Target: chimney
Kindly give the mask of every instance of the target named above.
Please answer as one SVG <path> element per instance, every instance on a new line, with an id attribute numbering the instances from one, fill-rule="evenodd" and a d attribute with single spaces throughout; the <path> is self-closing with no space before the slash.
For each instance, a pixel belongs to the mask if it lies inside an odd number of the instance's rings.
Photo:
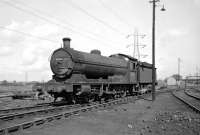
<path id="1" fill-rule="evenodd" d="M 70 43 L 71 39 L 69 38 L 63 38 L 63 47 L 66 48 L 70 48 Z"/>

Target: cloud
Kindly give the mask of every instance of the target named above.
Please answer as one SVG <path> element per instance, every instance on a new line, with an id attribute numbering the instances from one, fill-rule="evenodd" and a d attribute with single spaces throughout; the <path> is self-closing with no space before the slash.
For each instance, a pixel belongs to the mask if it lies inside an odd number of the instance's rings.
<path id="1" fill-rule="evenodd" d="M 60 31 L 59 30 L 57 26 L 48 24 L 42 24 L 44 25 L 40 25 L 38 26 L 33 28 L 31 33 L 35 35 L 41 35 L 39 36 L 44 37 L 56 34 Z"/>
<path id="2" fill-rule="evenodd" d="M 36 61 L 38 56 L 34 54 L 34 48 L 30 48 L 32 47 L 28 48 L 25 50 L 23 52 L 21 56 L 22 57 L 21 61 L 22 59 L 22 64 L 23 66 L 30 65 L 34 64 Z"/>
<path id="3" fill-rule="evenodd" d="M 158 34 L 159 43 L 157 43 L 161 45 L 161 47 L 166 47 L 166 46 L 174 44 L 174 43 L 182 38 L 183 38 L 189 33 L 188 30 L 181 28 L 169 28 L 168 30 L 164 31 L 159 35 Z"/>
<path id="4" fill-rule="evenodd" d="M 174 36 L 182 36 L 188 33 L 184 30 L 178 29 L 170 29 L 168 32 L 169 35 Z"/>
<path id="5" fill-rule="evenodd" d="M 15 43 L 22 42 L 24 39 L 25 41 L 26 36 L 25 36 L 22 34 L 24 32 L 29 31 L 31 27 L 30 27 L 32 24 L 32 22 L 27 21 L 21 24 L 21 23 L 15 21 L 11 21 L 11 23 L 4 27 L 6 28 L 4 29 L 1 31 L 0 30 L 0 35 L 2 39 L 10 43 L 12 43 L 12 45 L 15 45 Z M 15 30 L 17 31 L 21 31 L 22 33 L 18 33 L 20 32 L 15 32 Z"/>
<path id="6" fill-rule="evenodd" d="M 200 7 L 200 0 L 193 0 L 196 5 Z"/>
<path id="7" fill-rule="evenodd" d="M 0 56 L 6 56 L 14 54 L 13 53 L 13 51 L 11 47 L 9 46 L 4 46 L 6 45 L 1 46 L 0 44 Z"/>
<path id="8" fill-rule="evenodd" d="M 59 46 L 55 43 L 49 42 L 50 41 L 38 39 L 33 37 L 25 36 L 19 33 L 11 31 L 5 29 L 0 31 L 1 40 L 0 51 L 0 56 L 4 56 L 0 58 L 0 60 L 3 65 L 3 69 L 1 65 L 0 72 L 0 74 L 4 74 L 4 76 L 8 76 L 5 74 L 13 74 L 13 76 L 16 76 L 27 71 L 27 72 L 31 73 L 35 73 L 36 74 L 32 74 L 32 78 L 36 78 L 42 76 L 41 72 L 50 72 L 49 62 L 48 59 L 53 50 Z M 12 21 L 11 23 L 4 27 L 6 27 L 6 28 L 24 32 L 24 33 L 28 33 L 32 35 L 35 35 L 39 37 L 43 37 L 46 39 L 55 40 L 59 32 L 58 28 L 48 24 L 40 24 L 33 22 L 28 21 L 22 22 Z M 45 73 L 43 78 L 47 78 Z M 12 78 L 12 76 L 9 77 Z"/>

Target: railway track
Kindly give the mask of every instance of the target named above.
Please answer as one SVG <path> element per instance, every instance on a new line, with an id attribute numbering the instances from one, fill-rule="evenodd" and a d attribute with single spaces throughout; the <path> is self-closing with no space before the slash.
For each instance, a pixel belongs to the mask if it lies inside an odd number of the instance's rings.
<path id="1" fill-rule="evenodd" d="M 65 106 L 56 107 L 50 106 L 44 106 L 41 108 L 33 108 L 33 110 L 23 110 L 19 112 L 17 112 L 2 114 L 0 116 L 0 120 L 5 120 L 3 121 L 12 120 L 16 118 L 14 117 L 18 118 L 17 117 L 21 118 L 25 116 L 32 115 L 35 113 L 50 112 L 50 111 L 59 110 L 65 109 L 67 107 Z M 72 106 L 68 106 L 67 108 L 70 107 Z"/>
<path id="2" fill-rule="evenodd" d="M 42 103 L 31 106 L 24 107 L 20 107 L 7 109 L 0 109 L 0 119 L 4 116 L 10 116 L 14 114 L 19 114 L 24 112 L 24 113 L 28 111 L 32 112 L 31 111 L 31 110 L 36 111 L 40 109 L 42 110 L 44 108 L 48 108 L 46 107 L 52 108 L 49 106 L 52 106 L 52 102 L 48 103 Z M 160 93 L 173 91 L 170 89 L 166 90 L 160 90 L 156 91 L 157 94 Z"/>
<path id="3" fill-rule="evenodd" d="M 50 107 L 34 110 L 24 112 L 16 113 L 11 113 L 7 115 L 0 117 L 0 128 L 5 128 L 9 126 L 14 126 L 14 125 L 30 121 L 41 118 L 48 115 L 54 115 L 58 113 L 59 112 L 64 112 L 64 111 L 73 109 L 82 106 L 77 104 L 78 105 L 73 105 L 54 107 Z"/>
<path id="4" fill-rule="evenodd" d="M 192 97 L 195 98 L 200 101 L 200 93 L 195 90 L 191 89 L 192 90 L 185 90 L 185 94 L 187 94 L 187 95 Z"/>
<path id="5" fill-rule="evenodd" d="M 132 97 L 128 97 L 121 99 L 119 99 L 105 103 L 100 104 L 94 103 L 86 105 L 72 105 L 55 107 L 51 106 L 50 105 L 49 103 L 37 105 L 38 106 L 34 106 L 22 108 L 16 108 L 5 110 L 0 110 L 0 112 L 10 112 L 0 116 L 0 135 L 3 135 L 12 133 L 16 131 L 23 130 L 31 127 L 40 125 L 44 123 L 50 122 L 50 121 L 68 117 L 71 115 L 78 114 L 76 113 L 88 111 L 95 109 L 102 108 L 116 104 L 122 103 L 138 99 L 142 99 L 141 98 L 149 95 L 149 93 L 147 94 Z M 162 91 L 157 92 L 162 94 Z M 165 91 L 168 92 L 170 91 Z M 15 111 L 14 113 L 12 112 Z"/>
<path id="6" fill-rule="evenodd" d="M 7 109 L 1 109 L 0 112 L 0 117 L 3 116 L 7 115 L 11 113 L 15 113 L 19 112 L 28 111 L 36 109 L 38 109 L 50 106 L 53 104 L 51 103 L 41 103 L 36 105 L 24 107 L 20 107 Z"/>
<path id="7" fill-rule="evenodd" d="M 127 103 L 128 102 L 137 100 L 135 99 L 140 99 L 136 96 L 132 97 L 128 97 L 122 98 L 104 103 L 100 104 L 98 103 L 86 104 L 88 105 L 71 106 L 71 108 L 69 108 L 69 106 L 63 106 L 55 108 L 54 109 L 54 113 L 51 112 L 51 110 L 43 110 L 43 112 L 38 111 L 37 113 L 33 113 L 32 115 L 28 114 L 30 116 L 27 118 L 24 117 L 28 115 L 26 114 L 16 115 L 16 116 L 10 119 L 8 119 L 0 120 L 0 135 L 4 135 L 12 133 L 20 130 L 24 130 L 31 127 L 36 126 L 38 126 L 42 124 L 50 122 L 54 120 L 64 119 L 67 118 L 72 115 L 77 114 L 81 112 L 85 112 L 97 109 L 105 108 L 105 107 L 123 103 Z M 41 114 L 42 112 L 42 116 Z"/>
<path id="8" fill-rule="evenodd" d="M 183 102 L 191 108 L 198 113 L 200 113 L 200 96 L 194 96 L 194 92 L 192 95 L 192 91 L 186 90 L 181 90 L 177 91 L 171 92 L 173 93 L 171 94 Z"/>

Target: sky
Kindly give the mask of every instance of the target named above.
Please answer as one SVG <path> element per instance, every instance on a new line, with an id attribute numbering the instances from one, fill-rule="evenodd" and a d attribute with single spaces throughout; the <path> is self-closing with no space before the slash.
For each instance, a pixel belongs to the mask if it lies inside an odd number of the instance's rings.
<path id="1" fill-rule="evenodd" d="M 26 75 L 28 81 L 47 81 L 51 79 L 52 74 L 49 63 L 49 58 L 54 50 L 62 46 L 62 38 L 67 37 L 72 38 L 71 47 L 80 51 L 89 52 L 94 49 L 99 49 L 104 56 L 108 56 L 117 53 L 121 53 L 133 55 L 133 46 L 127 46 L 134 43 L 134 37 L 129 35 L 133 35 L 137 31 L 139 35 L 145 35 L 145 37 L 138 36 L 138 43 L 147 45 L 143 48 L 139 47 L 141 56 L 140 60 L 151 63 L 152 59 L 152 4 L 147 0 L 0 0 L 0 76 L 0 80 L 17 81 L 26 81 Z M 181 58 L 180 69 L 181 76 L 193 75 L 200 71 L 200 0 L 161 0 L 157 3 L 156 12 L 156 56 L 157 78 L 162 79 L 178 73 L 178 58 Z M 160 11 L 164 3 L 165 12 Z M 148 57 L 141 57 L 146 54 Z"/>

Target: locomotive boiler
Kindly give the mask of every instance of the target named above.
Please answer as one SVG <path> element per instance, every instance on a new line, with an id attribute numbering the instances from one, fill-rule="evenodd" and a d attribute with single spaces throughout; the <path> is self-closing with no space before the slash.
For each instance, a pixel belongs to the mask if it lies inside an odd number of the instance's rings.
<path id="1" fill-rule="evenodd" d="M 137 92 L 139 87 L 144 87 L 152 83 L 152 65 L 144 62 L 140 62 L 136 59 L 130 56 L 123 54 L 115 54 L 108 57 L 102 56 L 100 50 L 92 50 L 91 53 L 88 53 L 75 50 L 70 47 L 71 38 L 63 38 L 63 47 L 58 49 L 54 51 L 51 57 L 50 64 L 51 69 L 53 73 L 52 80 L 48 82 L 48 92 L 55 97 L 63 97 L 66 101 L 71 102 L 85 101 L 87 102 L 92 99 L 95 100 L 103 98 L 106 100 L 111 95 L 112 97 L 123 96 Z"/>
<path id="2" fill-rule="evenodd" d="M 74 50 L 75 49 L 70 48 L 70 40 L 69 38 L 65 38 L 63 39 L 64 43 L 64 48 L 61 48 L 55 51 L 52 56 L 50 62 L 51 68 L 54 74 L 54 78 L 57 79 L 66 79 L 71 77 L 71 75 L 76 74 L 83 74 L 88 78 L 94 79 L 103 78 L 108 78 L 108 76 L 111 76 L 116 74 L 119 75 L 123 75 L 127 74 L 127 62 L 123 59 L 108 57 L 101 56 L 101 55 L 100 51 L 96 50 L 91 51 L 91 53 L 87 53 Z"/>

